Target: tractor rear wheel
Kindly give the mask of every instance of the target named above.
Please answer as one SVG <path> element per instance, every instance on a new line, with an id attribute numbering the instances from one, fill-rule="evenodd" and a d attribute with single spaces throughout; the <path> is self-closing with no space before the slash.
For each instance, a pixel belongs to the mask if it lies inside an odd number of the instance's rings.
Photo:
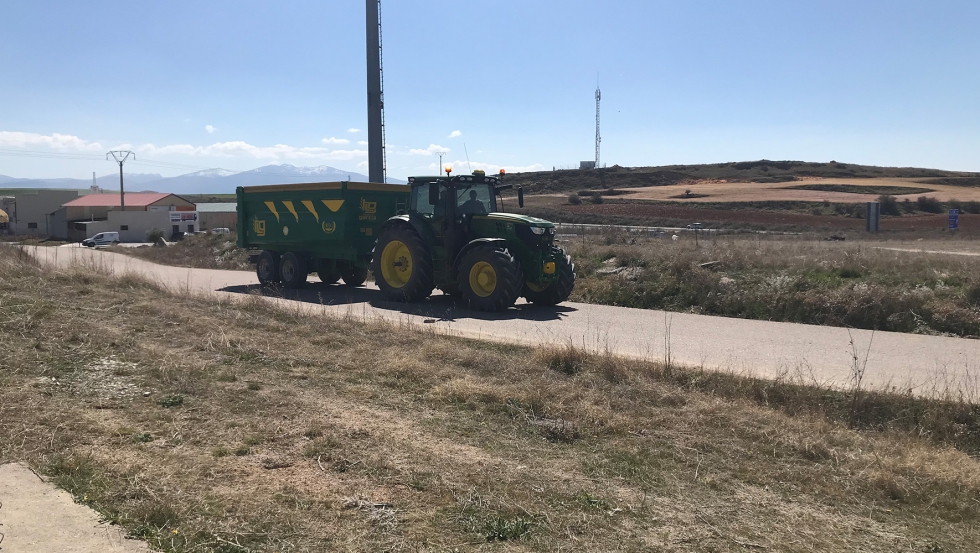
<path id="1" fill-rule="evenodd" d="M 256 271 L 259 282 L 262 286 L 278 283 L 280 278 L 279 269 L 279 264 L 280 258 L 277 253 L 265 250 L 259 254 L 256 264 Z"/>
<path id="2" fill-rule="evenodd" d="M 287 252 L 282 257 L 280 261 L 280 275 L 283 285 L 288 288 L 301 288 L 305 283 L 309 273 L 305 256 L 299 255 L 292 252 Z"/>
<path id="3" fill-rule="evenodd" d="M 574 266 L 569 255 L 565 254 L 565 250 L 558 248 L 560 263 L 558 269 L 558 279 L 544 286 L 539 286 L 529 282 L 525 283 L 522 295 L 530 302 L 536 305 L 551 306 L 556 305 L 567 300 L 573 289 L 576 276 L 574 270 Z"/>
<path id="4" fill-rule="evenodd" d="M 376 283 L 386 299 L 397 301 L 415 301 L 428 297 L 434 288 L 432 263 L 430 254 L 423 241 L 413 229 L 398 225 L 384 230 L 375 246 L 371 268 Z"/>
<path id="5" fill-rule="evenodd" d="M 368 269 L 363 266 L 358 266 L 353 263 L 344 263 L 340 269 L 340 273 L 346 285 L 352 287 L 360 287 L 365 281 L 368 274 Z"/>
<path id="6" fill-rule="evenodd" d="M 473 248 L 462 257 L 458 272 L 458 285 L 464 299 L 470 308 L 480 311 L 501 311 L 513 305 L 519 295 L 523 278 L 519 264 L 507 249 L 500 249 L 489 245 Z"/>

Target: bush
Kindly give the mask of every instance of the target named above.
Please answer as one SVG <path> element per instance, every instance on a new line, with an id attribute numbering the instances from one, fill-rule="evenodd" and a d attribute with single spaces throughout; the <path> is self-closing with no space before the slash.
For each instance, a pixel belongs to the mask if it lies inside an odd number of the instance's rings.
<path id="1" fill-rule="evenodd" d="M 917 205 L 920 211 L 931 213 L 942 213 L 944 210 L 944 206 L 939 200 L 934 197 L 920 196 L 917 200 Z"/>
<path id="2" fill-rule="evenodd" d="M 601 193 L 597 192 L 592 194 L 591 198 L 591 202 L 594 204 L 601 204 L 603 203 L 603 199 Z"/>
<path id="3" fill-rule="evenodd" d="M 895 216 L 900 215 L 897 199 L 891 195 L 884 194 L 879 196 L 878 201 L 880 205 L 880 211 L 882 215 L 893 215 Z"/>
<path id="4" fill-rule="evenodd" d="M 570 194 L 568 197 L 568 203 L 572 205 L 580 205 L 582 202 L 580 196 L 577 194 Z"/>
<path id="5" fill-rule="evenodd" d="M 903 211 L 910 214 L 915 212 L 917 208 L 916 204 L 912 202 L 908 197 L 903 200 L 902 207 Z"/>
<path id="6" fill-rule="evenodd" d="M 980 202 L 976 201 L 968 201 L 963 203 L 963 208 L 964 212 L 972 214 L 980 214 Z"/>
<path id="7" fill-rule="evenodd" d="M 165 233 L 162 229 L 153 229 L 147 231 L 146 236 L 147 242 L 153 243 L 155 245 L 162 245 L 165 238 Z"/>

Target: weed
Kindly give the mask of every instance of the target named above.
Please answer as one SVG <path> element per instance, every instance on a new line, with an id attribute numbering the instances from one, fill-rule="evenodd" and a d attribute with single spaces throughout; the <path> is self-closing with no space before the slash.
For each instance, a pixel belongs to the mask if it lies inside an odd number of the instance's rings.
<path id="1" fill-rule="evenodd" d="M 520 539 L 530 532 L 532 525 L 532 520 L 523 516 L 517 516 L 509 517 L 502 515 L 495 515 L 486 520 L 484 528 L 486 539 L 488 541 L 501 541 L 516 540 Z"/>
<path id="2" fill-rule="evenodd" d="M 160 405 L 165 408 L 170 408 L 179 407 L 184 404 L 184 396 L 177 394 L 173 394 L 162 397 L 159 401 Z"/>
<path id="3" fill-rule="evenodd" d="M 141 433 L 137 433 L 132 436 L 132 441 L 135 443 L 147 443 L 153 441 L 153 435 L 147 432 L 143 432 Z"/>

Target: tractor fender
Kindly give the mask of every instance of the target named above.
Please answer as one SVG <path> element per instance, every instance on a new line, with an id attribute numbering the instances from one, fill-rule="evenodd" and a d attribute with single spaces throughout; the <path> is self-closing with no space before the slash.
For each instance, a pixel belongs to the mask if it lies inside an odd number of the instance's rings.
<path id="1" fill-rule="evenodd" d="M 454 260 L 452 267 L 453 277 L 455 275 L 460 262 L 467 253 L 477 247 L 487 244 L 494 244 L 501 248 L 506 248 L 507 241 L 502 238 L 479 238 L 473 240 L 467 244 L 459 251 Z"/>
<path id="2" fill-rule="evenodd" d="M 415 214 L 402 214 L 391 217 L 382 225 L 378 231 L 379 237 L 386 229 L 396 226 L 404 226 L 413 229 L 420 237 L 426 245 L 430 247 L 435 244 L 438 244 L 438 240 L 433 231 L 429 223 L 423 218 Z"/>

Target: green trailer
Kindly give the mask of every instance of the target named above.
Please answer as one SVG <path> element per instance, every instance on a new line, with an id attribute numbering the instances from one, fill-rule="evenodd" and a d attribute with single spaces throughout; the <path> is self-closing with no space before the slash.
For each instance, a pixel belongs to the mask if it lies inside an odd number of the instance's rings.
<path id="1" fill-rule="evenodd" d="M 280 282 L 287 287 L 297 287 L 306 281 L 308 274 L 316 272 L 323 282 L 333 283 L 342 278 L 349 286 L 360 286 L 366 279 L 379 227 L 390 218 L 407 209 L 410 187 L 402 185 L 344 182 L 238 187 L 237 192 L 238 226 L 238 246 L 257 252 L 250 257 L 256 265 L 257 274 L 262 285 Z"/>
<path id="2" fill-rule="evenodd" d="M 428 297 L 436 287 L 479 311 L 496 311 L 511 307 L 520 296 L 537 305 L 555 305 L 568 299 L 575 283 L 574 265 L 564 249 L 555 243 L 555 226 L 547 220 L 504 212 L 501 192 L 513 187 L 477 170 L 471 175 L 410 177 L 408 186 L 367 183 L 331 183 L 263 186 L 238 188 L 238 246 L 256 251 L 251 257 L 262 285 L 281 283 L 287 287 L 302 287 L 309 273 L 316 272 L 324 283 L 332 284 L 343 278 L 347 285 L 360 286 L 371 270 L 382 294 L 390 301 L 416 301 Z M 518 187 L 518 204 L 523 207 L 523 190 Z"/>

